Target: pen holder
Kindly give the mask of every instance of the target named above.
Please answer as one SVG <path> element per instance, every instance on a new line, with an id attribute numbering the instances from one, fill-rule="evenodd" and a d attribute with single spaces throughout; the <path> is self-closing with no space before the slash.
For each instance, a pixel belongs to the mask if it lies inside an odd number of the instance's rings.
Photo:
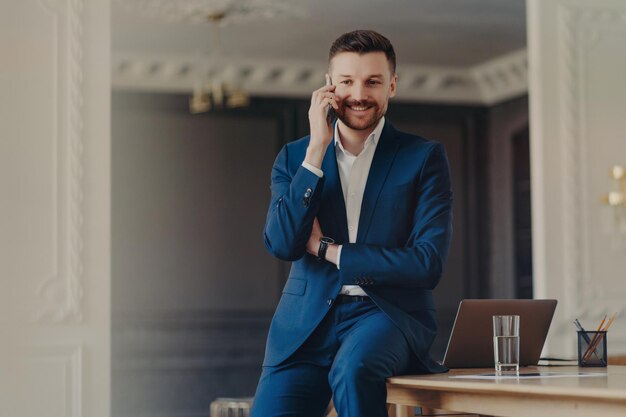
<path id="1" fill-rule="evenodd" d="M 607 331 L 578 331 L 578 364 L 582 367 L 607 367 Z"/>

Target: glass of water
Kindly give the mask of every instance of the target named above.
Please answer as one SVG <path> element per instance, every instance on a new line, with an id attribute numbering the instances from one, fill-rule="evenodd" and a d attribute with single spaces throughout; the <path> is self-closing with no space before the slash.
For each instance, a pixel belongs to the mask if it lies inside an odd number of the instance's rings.
<path id="1" fill-rule="evenodd" d="M 517 374 L 519 371 L 519 315 L 498 315 L 493 317 L 493 330 L 494 352 L 495 369 L 498 375 L 511 374 Z"/>

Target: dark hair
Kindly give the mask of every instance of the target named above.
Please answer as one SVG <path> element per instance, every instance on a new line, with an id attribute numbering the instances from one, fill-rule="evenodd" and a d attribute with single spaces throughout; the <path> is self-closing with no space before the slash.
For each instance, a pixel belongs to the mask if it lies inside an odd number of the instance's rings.
<path id="1" fill-rule="evenodd" d="M 335 55 L 344 52 L 354 52 L 361 54 L 372 52 L 383 52 L 391 66 L 392 74 L 395 74 L 396 68 L 396 58 L 394 49 L 390 41 L 384 36 L 379 33 L 372 30 L 356 30 L 351 32 L 345 33 L 335 40 L 331 46 L 329 53 L 329 63 Z"/>

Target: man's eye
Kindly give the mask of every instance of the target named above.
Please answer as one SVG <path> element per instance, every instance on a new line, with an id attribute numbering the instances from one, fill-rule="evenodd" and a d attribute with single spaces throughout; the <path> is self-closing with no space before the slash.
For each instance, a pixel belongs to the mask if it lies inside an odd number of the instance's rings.
<path id="1" fill-rule="evenodd" d="M 349 85 L 351 82 L 351 80 L 344 80 L 340 83 L 347 85 Z"/>
<path id="2" fill-rule="evenodd" d="M 372 80 L 368 81 L 368 84 L 373 85 L 381 84 L 380 83 L 380 81 L 376 80 Z"/>

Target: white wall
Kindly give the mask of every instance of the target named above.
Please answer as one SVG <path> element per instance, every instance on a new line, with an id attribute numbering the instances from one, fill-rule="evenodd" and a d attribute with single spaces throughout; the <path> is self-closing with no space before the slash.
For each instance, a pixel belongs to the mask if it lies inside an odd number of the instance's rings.
<path id="1" fill-rule="evenodd" d="M 0 2 L 0 90 L 3 96 L 0 112 L 0 275 L 3 298 L 0 325 L 0 338 L 5 352 L 0 351 L 0 380 L 11 393 L 0 399 L 0 415 L 108 417 L 110 393 L 109 285 L 110 281 L 110 137 L 110 76 L 109 1 L 85 2 L 81 0 L 24 0 Z"/>
<path id="2" fill-rule="evenodd" d="M 576 316 L 589 328 L 595 328 L 606 313 L 621 312 L 609 333 L 609 353 L 626 353 L 626 321 L 623 316 L 626 296 L 626 236 L 617 232 L 610 209 L 601 204 L 600 199 L 613 186 L 608 174 L 612 164 L 626 164 L 626 56 L 626 3 L 622 0 L 528 0 L 528 20 L 530 93 L 534 285 L 536 298 L 557 298 L 559 302 L 556 319 L 550 333 L 548 347 L 550 355 L 574 355 L 576 347 L 575 330 L 571 322 Z"/>

